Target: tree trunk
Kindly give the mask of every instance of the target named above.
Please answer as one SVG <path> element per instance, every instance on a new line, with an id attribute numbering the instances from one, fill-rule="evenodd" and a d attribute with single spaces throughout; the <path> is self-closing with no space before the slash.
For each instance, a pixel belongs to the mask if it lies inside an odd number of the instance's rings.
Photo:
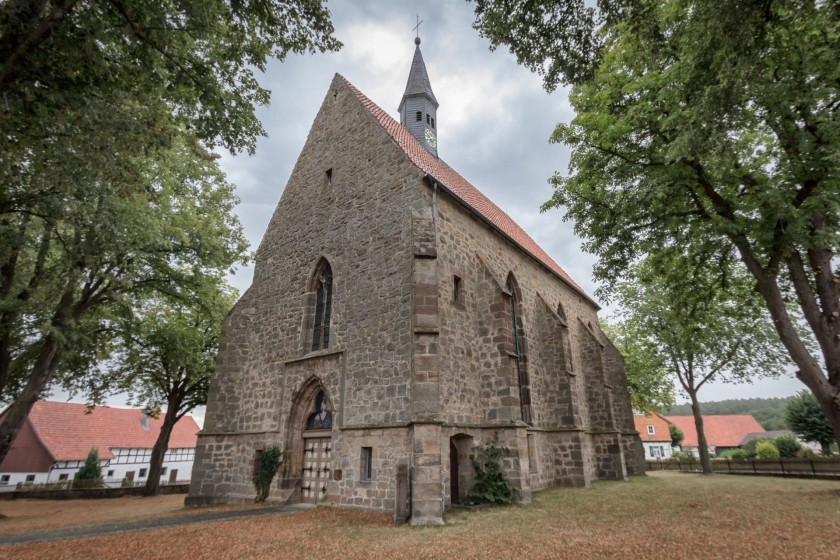
<path id="1" fill-rule="evenodd" d="M 736 239 L 735 243 L 745 264 L 757 281 L 757 289 L 764 299 L 778 334 L 789 355 L 798 368 L 796 375 L 813 393 L 822 407 L 837 441 L 840 442 L 840 371 L 830 366 L 839 362 L 833 351 L 825 351 L 836 345 L 840 346 L 839 334 L 835 334 L 834 327 L 827 328 L 832 335 L 831 346 L 825 343 L 821 346 L 823 356 L 829 366 L 827 375 L 813 358 L 796 331 L 792 320 L 789 314 L 776 276 L 767 272 L 751 254 L 748 246 Z M 803 286 L 796 264 L 789 265 L 790 277 L 795 286 L 801 309 L 815 336 L 820 338 L 814 328 L 820 324 L 819 307 L 808 287 Z M 828 324 L 838 321 L 832 317 Z M 832 273 L 831 280 L 835 279 Z"/>
<path id="2" fill-rule="evenodd" d="M 696 392 L 689 392 L 692 410 L 694 417 L 698 440 L 698 449 L 703 470 L 703 474 L 713 474 L 712 466 L 706 438 L 704 430 L 704 426 L 699 403 L 696 396 Z"/>
<path id="3" fill-rule="evenodd" d="M 53 334 L 49 334 L 46 338 L 27 382 L 21 394 L 14 400 L 0 426 L 0 464 L 4 460 L 33 406 L 56 373 L 61 357 L 61 353 L 59 341 Z"/>
<path id="4" fill-rule="evenodd" d="M 162 465 L 172 431 L 177 420 L 177 413 L 180 406 L 173 406 L 173 403 L 169 403 L 158 438 L 153 448 L 150 463 L 148 477 L 143 491 L 144 496 L 153 496 L 158 494 L 162 469 Z"/>

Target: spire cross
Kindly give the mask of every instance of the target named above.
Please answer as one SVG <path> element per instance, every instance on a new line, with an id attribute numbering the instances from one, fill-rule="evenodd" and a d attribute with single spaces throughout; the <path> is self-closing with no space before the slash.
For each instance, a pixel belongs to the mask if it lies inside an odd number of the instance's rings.
<path id="1" fill-rule="evenodd" d="M 416 32 L 416 37 L 419 38 L 419 26 L 424 22 L 420 20 L 419 19 L 419 14 L 417 14 L 417 25 L 411 30 L 415 30 Z"/>

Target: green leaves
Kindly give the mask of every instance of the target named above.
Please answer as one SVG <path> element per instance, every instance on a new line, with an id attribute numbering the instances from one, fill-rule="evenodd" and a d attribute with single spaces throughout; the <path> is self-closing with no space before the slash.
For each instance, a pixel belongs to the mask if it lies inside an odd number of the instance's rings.
<path id="1" fill-rule="evenodd" d="M 824 453 L 835 440 L 833 432 L 830 425 L 827 421 L 822 407 L 813 394 L 808 391 L 800 391 L 788 404 L 785 410 L 785 421 L 790 429 L 804 440 L 810 442 L 817 442 L 822 445 Z"/>
<path id="2" fill-rule="evenodd" d="M 504 454 L 510 452 L 508 448 L 500 446 L 497 432 L 493 439 L 484 446 L 479 445 L 474 447 L 469 457 L 475 471 L 475 477 L 469 481 L 470 488 L 466 498 L 467 504 L 500 503 L 510 503 L 516 495 L 502 472 Z"/>
<path id="3" fill-rule="evenodd" d="M 101 480 L 102 478 L 100 462 L 98 455 L 98 449 L 94 447 L 90 451 L 83 465 L 75 475 L 75 480 Z"/>
<path id="4" fill-rule="evenodd" d="M 260 451 L 259 462 L 259 470 L 252 480 L 256 490 L 255 504 L 265 502 L 269 494 L 273 479 L 283 462 L 286 451 L 281 451 L 278 446 L 269 446 Z"/>
<path id="5" fill-rule="evenodd" d="M 0 8 L 0 87 L 8 116 L 13 114 L 15 119 L 2 127 L 26 138 L 43 126 L 48 131 L 55 119 L 63 120 L 64 111 L 98 113 L 107 105 L 118 107 L 124 102 L 177 116 L 183 126 L 189 124 L 198 138 L 208 146 L 220 145 L 231 151 L 253 151 L 257 135 L 265 134 L 254 113 L 254 106 L 268 104 L 269 92 L 258 85 L 253 69 L 263 71 L 268 58 L 284 59 L 289 53 L 320 52 L 339 49 L 342 44 L 332 37 L 333 28 L 328 11 L 319 0 L 228 2 L 217 0 L 166 0 L 155 2 L 144 0 L 72 0 L 56 3 L 5 2 Z M 137 120 L 138 127 L 156 121 Z"/>
<path id="6" fill-rule="evenodd" d="M 749 381 L 750 377 L 779 375 L 788 360 L 764 309 L 761 297 L 753 290 L 750 279 L 743 269 L 730 267 L 728 253 L 692 254 L 683 249 L 675 248 L 651 255 L 631 268 L 633 278 L 619 283 L 617 291 L 622 329 L 631 334 L 634 346 L 642 350 L 648 363 L 658 364 L 679 380 L 684 390 L 691 395 L 710 379 L 719 378 L 734 382 Z M 628 363 L 634 367 L 632 346 Z"/>
<path id="7" fill-rule="evenodd" d="M 633 409 L 651 412 L 658 412 L 668 409 L 675 404 L 673 392 L 673 383 L 670 377 L 670 372 L 662 356 L 643 333 L 636 332 L 637 325 L 629 321 L 610 323 L 602 319 L 600 323 L 602 330 L 618 349 L 624 358 L 624 368 Z"/>

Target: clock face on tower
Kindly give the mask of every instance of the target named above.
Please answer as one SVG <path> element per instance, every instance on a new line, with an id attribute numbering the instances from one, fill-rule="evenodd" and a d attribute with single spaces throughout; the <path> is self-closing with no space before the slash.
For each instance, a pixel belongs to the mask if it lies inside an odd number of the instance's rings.
<path id="1" fill-rule="evenodd" d="M 427 144 L 432 148 L 436 148 L 437 142 L 436 136 L 434 131 L 426 127 L 425 132 L 425 139 Z"/>

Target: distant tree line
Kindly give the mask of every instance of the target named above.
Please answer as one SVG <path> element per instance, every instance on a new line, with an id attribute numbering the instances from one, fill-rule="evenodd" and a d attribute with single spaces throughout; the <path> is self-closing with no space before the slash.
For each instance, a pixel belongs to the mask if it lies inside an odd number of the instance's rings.
<path id="1" fill-rule="evenodd" d="M 785 409 L 787 405 L 794 397 L 785 398 L 767 398 L 733 399 L 705 402 L 700 403 L 704 415 L 752 415 L 764 429 L 769 431 L 790 429 L 785 423 Z M 687 403 L 673 406 L 663 414 L 670 415 L 692 415 L 691 405 Z"/>

